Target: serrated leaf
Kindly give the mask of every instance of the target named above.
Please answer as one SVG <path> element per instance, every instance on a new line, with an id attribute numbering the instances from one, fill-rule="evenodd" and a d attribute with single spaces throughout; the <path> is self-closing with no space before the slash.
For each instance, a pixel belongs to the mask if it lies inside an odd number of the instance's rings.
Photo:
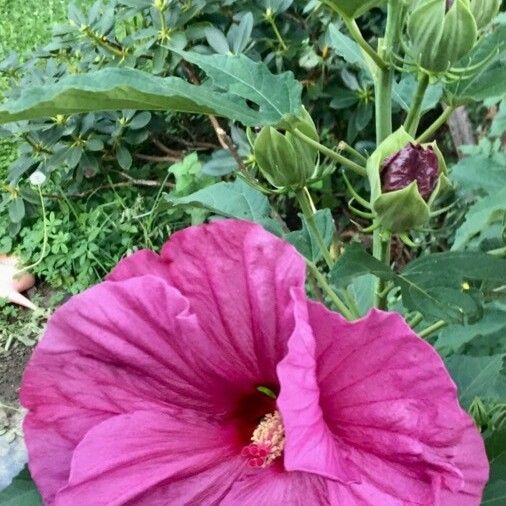
<path id="1" fill-rule="evenodd" d="M 95 111 L 112 111 L 120 109 L 151 110 L 168 110 L 191 113 L 215 114 L 238 121 L 247 126 L 279 124 L 285 116 L 299 113 L 301 106 L 301 86 L 290 71 L 274 76 L 264 64 L 252 61 L 243 55 L 233 56 L 214 55 L 208 56 L 171 49 L 181 56 L 200 67 L 211 77 L 204 85 L 196 86 L 176 77 L 161 78 L 132 68 L 109 68 L 81 75 L 65 77 L 55 84 L 34 87 L 22 90 L 19 97 L 0 106 L 0 123 L 53 116 L 57 114 L 68 114 Z"/>
<path id="2" fill-rule="evenodd" d="M 452 250 L 461 250 L 474 236 L 479 234 L 482 230 L 490 224 L 496 221 L 503 221 L 506 217 L 506 187 L 501 190 L 481 199 L 475 204 L 468 209 L 464 223 L 457 229 Z"/>
<path id="3" fill-rule="evenodd" d="M 504 388 L 506 385 L 505 376 L 500 373 L 503 366 L 504 355 L 484 356 L 453 355 L 446 359 L 446 364 L 450 372 L 452 377 L 458 386 L 459 398 L 462 405 L 467 408 L 476 397 L 493 400 L 501 399 L 504 395 Z"/>
<path id="4" fill-rule="evenodd" d="M 290 232 L 284 236 L 286 240 L 295 246 L 300 253 L 312 262 L 316 262 L 322 258 L 322 253 L 317 240 L 310 231 L 305 218 L 301 215 L 303 226 L 301 230 Z M 314 219 L 327 248 L 331 243 L 335 229 L 334 221 L 330 209 L 322 209 L 315 212 Z"/>
<path id="5" fill-rule="evenodd" d="M 3 506 L 42 506 L 42 500 L 33 482 L 27 469 L 25 468 L 13 481 L 6 489 L 0 492 L 0 504 Z"/>
<path id="6" fill-rule="evenodd" d="M 221 182 L 205 188 L 185 197 L 175 197 L 170 195 L 166 195 L 167 201 L 176 206 L 191 206 L 205 209 L 225 217 L 242 219 L 260 222 L 268 216 L 270 208 L 269 202 L 266 196 L 251 187 L 246 183 L 239 179 L 233 182 Z"/>

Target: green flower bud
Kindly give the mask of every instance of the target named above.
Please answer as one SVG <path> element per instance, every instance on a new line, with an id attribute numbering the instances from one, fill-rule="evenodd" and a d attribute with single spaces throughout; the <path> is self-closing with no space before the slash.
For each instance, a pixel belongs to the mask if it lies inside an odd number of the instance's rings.
<path id="1" fill-rule="evenodd" d="M 367 168 L 373 196 L 373 209 L 383 229 L 387 230 L 393 233 L 405 233 L 424 226 L 430 220 L 431 207 L 437 196 L 450 185 L 446 177 L 446 167 L 444 159 L 435 142 L 416 146 L 413 139 L 402 127 L 384 140 L 369 159 Z"/>
<path id="2" fill-rule="evenodd" d="M 476 22 L 478 29 L 480 30 L 488 25 L 495 17 L 498 13 L 501 5 L 501 0 L 470 0 L 471 10 Z"/>
<path id="3" fill-rule="evenodd" d="M 315 173 L 318 156 L 317 150 L 295 136 L 289 131 L 282 133 L 272 127 L 264 127 L 259 134 L 254 142 L 253 149 L 256 162 L 261 172 L 271 185 L 277 188 L 299 188 L 305 186 Z M 319 137 L 315 126 L 309 114 L 304 109 L 301 117 L 290 122 L 290 126 L 299 130 L 313 140 L 318 141 Z"/>
<path id="4" fill-rule="evenodd" d="M 383 3 L 386 0 L 322 0 L 323 2 L 344 17 L 352 19 L 360 16 L 369 10 Z"/>
<path id="5" fill-rule="evenodd" d="M 476 41 L 477 35 L 477 29 L 476 22 L 470 8 L 469 0 L 421 0 L 411 13 L 408 20 L 407 31 L 411 47 L 411 55 L 418 65 L 428 71 L 437 73 L 446 71 L 472 49 Z"/>

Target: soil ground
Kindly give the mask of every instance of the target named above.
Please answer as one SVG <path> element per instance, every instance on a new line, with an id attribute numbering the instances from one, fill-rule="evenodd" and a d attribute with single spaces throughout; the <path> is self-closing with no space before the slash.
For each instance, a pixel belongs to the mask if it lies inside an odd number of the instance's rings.
<path id="1" fill-rule="evenodd" d="M 26 363 L 33 349 L 22 345 L 17 345 L 7 352 L 0 352 L 0 402 L 9 405 L 17 404 L 19 386 L 22 374 Z"/>

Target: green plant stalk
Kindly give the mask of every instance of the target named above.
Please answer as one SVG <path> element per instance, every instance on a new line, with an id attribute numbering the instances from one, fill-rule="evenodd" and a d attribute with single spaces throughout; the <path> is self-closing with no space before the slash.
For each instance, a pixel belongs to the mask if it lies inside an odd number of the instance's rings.
<path id="1" fill-rule="evenodd" d="M 418 335 L 423 338 L 425 338 L 436 332 L 447 325 L 447 322 L 443 320 L 438 320 L 433 324 L 419 332 Z"/>
<path id="2" fill-rule="evenodd" d="M 364 38 L 355 20 L 347 17 L 342 17 L 350 34 L 363 51 L 367 54 L 380 70 L 387 70 L 387 65 L 380 55 L 370 46 Z"/>
<path id="3" fill-rule="evenodd" d="M 360 160 L 362 163 L 366 164 L 367 162 L 367 158 L 358 151 L 344 141 L 340 141 L 338 145 L 338 149 L 344 151 Z"/>
<path id="4" fill-rule="evenodd" d="M 312 204 L 308 197 L 306 191 L 305 187 L 304 189 L 295 191 L 295 195 L 310 231 L 316 240 L 329 269 L 333 266 L 334 262 L 316 223 L 314 216 L 314 212 Z"/>
<path id="5" fill-rule="evenodd" d="M 314 277 L 324 292 L 329 298 L 335 306 L 338 311 L 346 318 L 350 320 L 356 319 L 353 313 L 331 288 L 323 274 L 321 274 L 317 267 L 313 263 L 306 259 L 306 263 L 311 273 Z"/>
<path id="6" fill-rule="evenodd" d="M 433 138 L 436 132 L 446 123 L 448 119 L 455 110 L 457 108 L 454 106 L 448 106 L 444 108 L 442 113 L 434 122 L 431 126 L 430 126 L 416 139 L 416 143 L 420 143 L 425 142 Z"/>
<path id="7" fill-rule="evenodd" d="M 419 120 L 420 122 L 422 104 L 429 82 L 429 74 L 423 73 L 418 81 L 417 88 L 414 95 L 411 106 L 405 121 L 404 125 L 405 129 L 411 136 L 415 136 L 418 128 Z"/>
<path id="8" fill-rule="evenodd" d="M 343 165 L 359 175 L 364 177 L 367 176 L 366 169 L 360 165 L 352 161 L 337 153 L 331 149 L 323 145 L 306 135 L 298 129 L 290 130 L 294 135 L 313 147 L 321 152 L 321 153 Z"/>
<path id="9" fill-rule="evenodd" d="M 394 73 L 394 69 L 390 62 L 392 55 L 397 49 L 399 39 L 400 27 L 403 17 L 403 9 L 401 0 L 388 0 L 387 9 L 387 20 L 384 40 L 380 40 L 378 52 L 381 58 L 389 64 L 388 68 L 378 70 L 375 80 L 375 106 L 376 140 L 377 146 L 392 133 L 392 85 Z M 373 232 L 373 256 L 385 264 L 390 265 L 390 235 L 385 241 L 380 227 L 376 227 Z M 374 298 L 375 306 L 381 309 L 386 309 L 387 297 L 385 291 L 385 280 L 377 279 L 374 288 Z M 371 208 L 377 195 L 371 194 Z M 376 221 L 372 225 L 377 225 Z"/>

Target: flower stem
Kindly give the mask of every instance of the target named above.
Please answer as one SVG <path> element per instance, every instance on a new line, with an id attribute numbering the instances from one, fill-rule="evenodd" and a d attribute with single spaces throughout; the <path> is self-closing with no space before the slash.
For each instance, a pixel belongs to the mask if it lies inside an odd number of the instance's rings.
<path id="1" fill-rule="evenodd" d="M 440 329 L 447 325 L 447 322 L 443 320 L 438 320 L 433 324 L 419 332 L 418 335 L 423 338 L 425 338 L 436 332 Z"/>
<path id="2" fill-rule="evenodd" d="M 361 176 L 365 177 L 367 174 L 366 169 L 360 165 L 352 161 L 337 153 L 331 149 L 323 145 L 306 135 L 298 129 L 295 129 L 291 131 L 294 135 L 313 147 L 321 152 L 321 153 L 334 160 Z"/>
<path id="3" fill-rule="evenodd" d="M 345 23 L 350 34 L 363 51 L 372 59 L 379 69 L 387 69 L 387 65 L 380 55 L 370 46 L 364 38 L 355 20 L 350 18 L 342 17 Z"/>
<path id="4" fill-rule="evenodd" d="M 384 233 L 379 228 L 373 231 L 373 256 L 388 266 L 390 263 L 390 234 L 388 234 L 388 238 L 383 237 Z M 387 300 L 388 290 L 386 290 L 386 280 L 378 279 L 375 287 L 374 302 L 375 307 L 382 309 L 387 309 Z"/>
<path id="5" fill-rule="evenodd" d="M 306 188 L 294 192 L 311 234 L 316 240 L 329 269 L 333 266 L 334 262 L 316 223 L 314 216 L 314 209 Z"/>
<path id="6" fill-rule="evenodd" d="M 337 295 L 332 289 L 328 283 L 325 277 L 311 261 L 306 260 L 307 265 L 311 273 L 315 278 L 325 294 L 326 294 L 338 310 L 343 316 L 349 320 L 355 319 L 355 316 L 352 312 L 346 305 Z"/>
<path id="7" fill-rule="evenodd" d="M 421 115 L 421 111 L 423 99 L 429 83 L 429 77 L 427 73 L 423 73 L 419 79 L 416 91 L 412 101 L 412 103 L 404 124 L 405 129 L 410 135 L 415 136 L 418 126 Z"/>
<path id="8" fill-rule="evenodd" d="M 421 143 L 426 141 L 434 137 L 435 133 L 443 126 L 454 111 L 456 107 L 452 106 L 447 106 L 444 110 L 441 115 L 437 118 L 433 124 L 429 127 L 416 139 L 416 143 Z"/>
<path id="9" fill-rule="evenodd" d="M 378 146 L 392 131 L 392 85 L 394 73 L 393 65 L 389 65 L 389 67 L 378 71 L 375 81 L 375 106 L 376 142 Z M 378 53 L 383 60 L 390 62 L 392 54 L 396 51 L 398 45 L 400 29 L 403 17 L 403 8 L 400 0 L 388 0 L 387 9 L 387 22 L 384 40 L 380 40 Z M 376 226 L 373 232 L 373 256 L 387 265 L 390 265 L 390 233 L 385 239 L 376 219 L 372 226 Z M 375 306 L 381 309 L 386 309 L 387 293 L 384 280 L 378 279 L 374 287 L 374 296 Z M 371 196 L 371 209 L 377 196 L 372 191 Z"/>

